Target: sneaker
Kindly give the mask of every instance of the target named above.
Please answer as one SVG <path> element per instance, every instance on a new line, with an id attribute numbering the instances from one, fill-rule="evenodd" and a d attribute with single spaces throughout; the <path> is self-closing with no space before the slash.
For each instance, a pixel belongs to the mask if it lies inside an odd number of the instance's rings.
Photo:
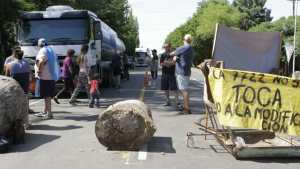
<path id="1" fill-rule="evenodd" d="M 179 111 L 183 111 L 185 109 L 183 107 L 179 102 L 176 107 L 177 110 Z"/>
<path id="2" fill-rule="evenodd" d="M 55 97 L 52 99 L 56 102 L 54 103 L 60 104 L 60 102 L 59 102 L 57 97 Z"/>
<path id="3" fill-rule="evenodd" d="M 45 112 L 42 112 L 34 114 L 34 116 L 41 117 L 46 117 L 47 115 L 47 113 Z"/>
<path id="4" fill-rule="evenodd" d="M 170 106 L 170 102 L 167 102 L 162 105 L 164 106 Z"/>
<path id="5" fill-rule="evenodd" d="M 90 103 L 89 108 L 93 108 L 95 107 L 91 104 Z"/>

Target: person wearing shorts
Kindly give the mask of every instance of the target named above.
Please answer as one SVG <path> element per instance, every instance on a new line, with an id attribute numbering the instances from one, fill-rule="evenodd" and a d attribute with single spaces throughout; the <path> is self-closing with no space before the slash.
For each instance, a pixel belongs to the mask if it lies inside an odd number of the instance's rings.
<path id="1" fill-rule="evenodd" d="M 59 71 L 57 57 L 52 48 L 48 46 L 46 40 L 44 39 L 39 39 L 38 42 L 38 46 L 40 49 L 36 57 L 35 74 L 35 75 L 39 82 L 39 93 L 40 97 L 44 98 L 45 102 L 44 112 L 39 113 L 34 115 L 41 117 L 45 117 L 46 116 L 50 119 L 54 118 L 53 117 L 51 110 L 51 100 L 55 95 L 55 82 L 58 80 L 59 76 Z"/>
<path id="2" fill-rule="evenodd" d="M 165 51 L 161 54 L 160 59 L 160 64 L 162 68 L 161 85 L 161 90 L 163 90 L 165 94 L 166 100 L 164 106 L 170 106 L 170 91 L 172 91 L 174 93 L 175 97 L 175 105 L 176 105 L 178 109 L 180 109 L 180 105 L 178 101 L 178 90 L 176 81 L 175 70 L 175 63 L 174 63 L 172 58 L 170 55 L 171 49 L 171 45 L 170 43 L 166 43 L 164 46 Z"/>
<path id="3" fill-rule="evenodd" d="M 191 46 L 192 40 L 192 36 L 188 34 L 184 36 L 184 45 L 178 48 L 173 52 L 170 54 L 175 57 L 173 57 L 173 61 L 176 62 L 176 76 L 178 88 L 180 90 L 184 100 L 184 104 L 182 114 L 191 114 L 191 112 L 189 102 L 189 91 L 188 93 L 189 84 L 191 73 L 191 69 L 193 58 L 194 53 L 192 48 Z"/>

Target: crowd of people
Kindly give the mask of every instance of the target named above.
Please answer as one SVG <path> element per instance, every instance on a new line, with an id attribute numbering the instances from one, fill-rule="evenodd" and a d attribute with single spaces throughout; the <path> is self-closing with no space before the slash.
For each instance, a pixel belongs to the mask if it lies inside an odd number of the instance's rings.
<path id="1" fill-rule="evenodd" d="M 166 43 L 164 46 L 164 51 L 160 57 L 160 64 L 162 68 L 161 85 L 161 90 L 163 90 L 165 94 L 166 102 L 165 100 L 164 106 L 171 106 L 170 99 L 170 93 L 173 93 L 175 98 L 175 105 L 177 109 L 182 114 L 192 114 L 190 107 L 189 100 L 189 82 L 190 80 L 192 63 L 194 54 L 193 55 L 193 50 L 191 45 L 192 41 L 192 36 L 188 34 L 184 36 L 184 45 L 171 52 L 172 47 L 170 43 Z M 157 76 L 157 69 L 155 65 L 153 70 L 151 65 L 151 71 L 152 79 L 156 80 Z M 179 94 L 178 89 L 183 97 L 183 107 L 179 102 L 178 96 Z M 156 51 L 154 51 L 153 60 L 157 60 L 155 58 Z M 157 61 L 152 61 L 153 64 Z"/>
<path id="2" fill-rule="evenodd" d="M 37 45 L 39 49 L 34 66 L 35 84 L 35 95 L 44 99 L 44 107 L 43 111 L 36 113 L 29 109 L 35 116 L 42 117 L 46 117 L 49 119 L 53 118 L 51 102 L 52 98 L 57 104 L 60 104 L 58 97 L 63 93 L 69 93 L 71 97 L 69 101 L 70 104 L 75 104 L 79 92 L 84 88 L 89 99 L 89 107 L 100 106 L 99 100 L 100 96 L 99 88 L 101 81 L 98 72 L 92 71 L 92 67 L 88 66 L 87 61 L 87 53 L 89 49 L 88 45 L 83 45 L 79 55 L 74 63 L 75 52 L 73 49 L 69 49 L 63 62 L 62 70 L 60 70 L 57 56 L 51 47 L 47 43 L 46 39 L 39 39 Z M 12 55 L 6 58 L 4 65 L 4 69 L 5 75 L 14 78 L 20 85 L 24 91 L 25 94 L 28 94 L 31 80 L 31 71 L 29 63 L 23 58 L 23 52 L 20 47 L 15 47 L 13 50 Z M 63 87 L 60 91 L 56 93 L 56 83 L 61 77 L 63 81 Z"/>
<path id="3" fill-rule="evenodd" d="M 39 39 L 37 45 L 39 49 L 34 67 L 36 80 L 35 87 L 35 95 L 44 99 L 44 108 L 42 112 L 33 114 L 39 117 L 45 117 L 49 119 L 53 118 L 51 106 L 51 98 L 58 104 L 60 105 L 59 98 L 62 93 L 68 93 L 70 96 L 69 104 L 76 104 L 76 100 L 79 93 L 84 88 L 89 99 L 89 107 L 91 108 L 100 106 L 100 93 L 99 86 L 101 82 L 99 73 L 89 66 L 87 55 L 89 48 L 86 44 L 82 46 L 79 56 L 75 59 L 75 51 L 72 49 L 67 50 L 66 56 L 63 62 L 62 69 L 60 70 L 57 57 L 54 51 L 47 43 L 46 39 Z M 185 35 L 184 40 L 184 45 L 171 52 L 172 47 L 170 43 L 166 43 L 164 46 L 164 50 L 159 59 L 156 49 L 152 50 L 152 58 L 149 62 L 149 69 L 153 81 L 157 81 L 159 65 L 162 67 L 161 88 L 164 91 L 166 100 L 165 101 L 164 106 L 171 106 L 170 94 L 174 94 L 175 98 L 175 107 L 183 114 L 191 114 L 189 103 L 189 94 L 188 90 L 191 73 L 191 69 L 193 57 L 193 50 L 191 46 L 192 39 L 191 35 Z M 14 78 L 20 85 L 27 95 L 31 79 L 31 72 L 29 63 L 23 58 L 23 52 L 20 47 L 15 47 L 11 56 L 7 57 L 4 64 L 5 75 Z M 116 88 L 120 88 L 121 60 L 120 56 L 114 56 L 112 62 L 114 84 Z M 63 88 L 56 93 L 55 83 L 61 78 L 63 81 Z M 179 102 L 179 93 L 181 93 L 183 97 L 183 106 Z"/>

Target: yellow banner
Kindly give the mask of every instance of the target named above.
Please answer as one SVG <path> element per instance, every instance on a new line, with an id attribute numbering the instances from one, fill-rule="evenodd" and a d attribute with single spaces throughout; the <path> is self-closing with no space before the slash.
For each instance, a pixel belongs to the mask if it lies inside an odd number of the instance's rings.
<path id="1" fill-rule="evenodd" d="M 284 134 L 300 136 L 300 81 L 285 77 L 267 74 L 243 71 L 231 70 L 226 69 L 210 68 L 209 83 L 217 111 L 218 118 L 221 124 L 225 126 L 266 130 Z"/>

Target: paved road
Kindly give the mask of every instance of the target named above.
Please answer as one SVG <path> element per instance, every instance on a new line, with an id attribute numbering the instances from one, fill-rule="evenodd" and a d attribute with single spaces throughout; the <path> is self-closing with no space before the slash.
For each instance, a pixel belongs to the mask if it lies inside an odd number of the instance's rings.
<path id="1" fill-rule="evenodd" d="M 61 100 L 62 104 L 54 104 L 54 120 L 42 120 L 32 117 L 31 118 L 34 122 L 31 130 L 28 131 L 26 138 L 26 144 L 19 145 L 14 147 L 12 152 L 0 155 L 0 169 L 105 169 L 194 169 L 198 168 L 215 169 L 281 169 L 295 169 L 300 167 L 300 160 L 250 160 L 238 161 L 228 153 L 211 137 L 206 142 L 203 138 L 195 137 L 195 146 L 199 148 L 186 148 L 186 133 L 189 131 L 198 132 L 193 122 L 202 116 L 203 112 L 202 101 L 202 80 L 201 73 L 193 69 L 191 102 L 194 114 L 190 115 L 178 115 L 174 108 L 161 106 L 164 100 L 163 94 L 159 89 L 159 80 L 147 88 L 143 95 L 142 92 L 144 72 L 140 69 L 132 73 L 130 81 L 122 81 L 122 88 L 118 90 L 112 89 L 105 89 L 102 94 L 102 107 L 98 109 L 93 109 L 87 108 L 87 100 L 82 98 L 80 103 L 76 106 L 69 105 L 66 100 Z M 94 133 L 94 127 L 97 116 L 109 105 L 119 100 L 134 99 L 138 99 L 142 96 L 144 96 L 144 100 L 152 109 L 153 117 L 158 129 L 154 137 L 150 143 L 139 151 L 135 152 L 115 151 L 109 151 L 98 142 Z M 42 107 L 43 103 L 37 100 L 31 100 L 31 107 L 36 111 L 40 111 Z"/>

